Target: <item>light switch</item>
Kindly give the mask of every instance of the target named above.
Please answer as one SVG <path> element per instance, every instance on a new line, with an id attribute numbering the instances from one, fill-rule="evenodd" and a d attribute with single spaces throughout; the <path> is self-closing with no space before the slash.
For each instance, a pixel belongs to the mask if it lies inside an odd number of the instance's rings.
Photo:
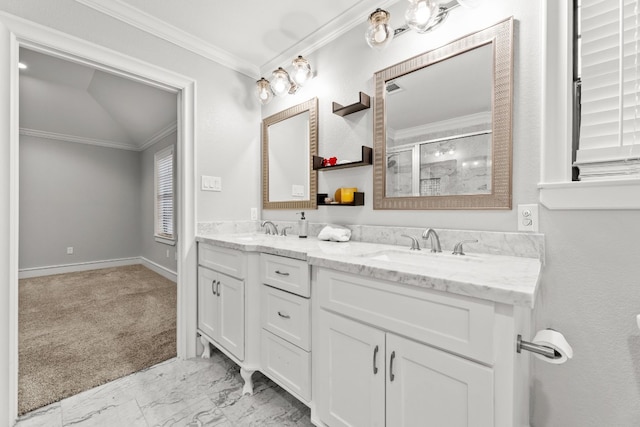
<path id="1" fill-rule="evenodd" d="M 221 177 L 209 177 L 211 178 L 211 182 L 210 187 L 212 191 L 218 191 L 218 192 L 222 191 L 222 184 Z"/>

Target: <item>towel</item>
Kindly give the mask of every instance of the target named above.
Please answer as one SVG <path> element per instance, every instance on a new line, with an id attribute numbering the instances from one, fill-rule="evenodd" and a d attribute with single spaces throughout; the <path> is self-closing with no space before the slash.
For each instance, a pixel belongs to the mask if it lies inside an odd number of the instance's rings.
<path id="1" fill-rule="evenodd" d="M 330 226 L 325 226 L 318 235 L 318 240 L 323 240 L 339 242 L 346 242 L 350 240 L 351 234 L 351 230 L 347 228 L 338 227 Z"/>

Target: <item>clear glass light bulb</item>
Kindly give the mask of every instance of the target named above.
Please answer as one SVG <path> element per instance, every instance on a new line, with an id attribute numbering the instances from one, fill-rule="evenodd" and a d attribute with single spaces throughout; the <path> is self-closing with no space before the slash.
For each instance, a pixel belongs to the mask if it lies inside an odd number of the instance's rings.
<path id="1" fill-rule="evenodd" d="M 282 96 L 286 95 L 291 87 L 291 82 L 290 82 L 288 73 L 281 67 L 273 72 L 273 77 L 271 81 L 271 88 L 276 96 Z"/>
<path id="2" fill-rule="evenodd" d="M 431 27 L 435 19 L 439 12 L 439 1 L 435 0 L 409 0 L 410 4 L 405 13 L 405 19 L 408 26 L 412 29 L 419 33 L 427 32 Z"/>
<path id="3" fill-rule="evenodd" d="M 302 86 L 308 82 L 312 77 L 312 73 L 310 65 L 308 61 L 301 56 L 299 56 L 292 61 L 293 71 L 292 77 L 296 85 Z"/>
<path id="4" fill-rule="evenodd" d="M 369 26 L 365 35 L 366 41 L 371 48 L 382 49 L 389 45 L 393 38 L 394 32 L 392 28 L 388 24 L 389 18 L 390 16 L 388 12 L 377 8 L 369 17 L 370 26 Z"/>
<path id="5" fill-rule="evenodd" d="M 270 102 L 273 97 L 273 93 L 270 87 L 270 83 L 266 79 L 262 78 L 256 82 L 256 95 L 259 101 L 264 105 Z"/>

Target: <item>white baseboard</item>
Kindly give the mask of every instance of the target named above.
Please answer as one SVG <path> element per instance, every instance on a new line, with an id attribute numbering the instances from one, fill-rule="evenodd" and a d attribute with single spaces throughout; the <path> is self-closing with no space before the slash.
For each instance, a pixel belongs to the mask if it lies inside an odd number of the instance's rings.
<path id="1" fill-rule="evenodd" d="M 94 261 L 88 262 L 50 266 L 19 269 L 19 279 L 37 277 L 51 275 L 91 270 L 105 268 L 141 264 L 141 260 L 140 257 L 132 257 L 130 258 L 125 258 L 109 260 Z"/>
<path id="2" fill-rule="evenodd" d="M 164 277 L 176 283 L 177 283 L 177 273 L 148 259 L 144 257 L 140 257 L 141 264 Z"/>
<path id="3" fill-rule="evenodd" d="M 176 283 L 177 281 L 177 273 L 166 268 L 143 257 L 120 258 L 119 259 L 95 261 L 79 263 L 39 267 L 19 269 L 19 279 L 38 277 L 52 275 L 92 270 L 104 268 L 117 267 L 131 265 L 141 264 L 164 277 Z"/>

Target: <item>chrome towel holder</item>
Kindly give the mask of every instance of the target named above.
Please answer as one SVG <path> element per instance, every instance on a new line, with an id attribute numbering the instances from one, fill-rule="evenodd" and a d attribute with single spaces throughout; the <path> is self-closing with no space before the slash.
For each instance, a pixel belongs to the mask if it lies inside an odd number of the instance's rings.
<path id="1" fill-rule="evenodd" d="M 563 356 L 556 350 L 550 347 L 546 346 L 539 345 L 534 343 L 522 340 L 522 335 L 518 334 L 517 339 L 517 343 L 516 347 L 517 353 L 521 353 L 522 350 L 525 350 L 542 355 L 550 359 L 558 359 Z"/>

